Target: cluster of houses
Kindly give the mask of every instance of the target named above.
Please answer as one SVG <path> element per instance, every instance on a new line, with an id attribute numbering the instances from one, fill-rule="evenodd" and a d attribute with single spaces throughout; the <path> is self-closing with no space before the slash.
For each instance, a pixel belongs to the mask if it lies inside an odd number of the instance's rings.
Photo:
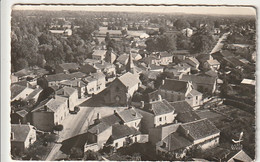
<path id="1" fill-rule="evenodd" d="M 143 143 L 150 142 L 159 156 L 168 153 L 173 154 L 176 159 L 181 159 L 186 156 L 187 152 L 194 148 L 204 150 L 215 147 L 219 144 L 220 132 L 212 122 L 205 118 L 201 119 L 195 110 L 200 108 L 208 98 L 218 93 L 217 86 L 222 83 L 218 76 L 218 71 L 223 60 L 235 65 L 236 61 L 230 61 L 236 57 L 226 56 L 225 50 L 212 54 L 202 54 L 194 56 L 190 55 L 188 51 L 181 50 L 170 53 L 166 51 L 162 52 L 156 52 L 143 56 L 134 51 L 120 55 L 110 50 L 99 49 L 94 51 L 91 58 L 85 60 L 83 64 L 69 63 L 64 63 L 60 64 L 55 67 L 55 74 L 49 74 L 44 69 L 38 68 L 21 70 L 11 75 L 11 101 L 21 100 L 28 101 L 32 99 L 36 101 L 32 109 L 20 109 L 12 111 L 12 125 L 11 140 L 12 148 L 23 150 L 36 141 L 36 130 L 47 132 L 53 131 L 53 127 L 63 123 L 67 116 L 74 111 L 79 99 L 90 97 L 94 95 L 100 95 L 103 100 L 97 101 L 107 106 L 123 106 L 122 110 L 116 111 L 112 115 L 103 117 L 97 112 L 96 118 L 87 130 L 87 141 L 84 147 L 84 151 L 90 150 L 97 151 L 106 147 L 111 146 L 116 149 L 135 143 Z M 148 102 L 141 101 L 133 104 L 132 99 L 137 91 L 151 87 L 163 72 L 166 77 L 162 79 L 158 89 L 154 89 L 148 93 Z M 143 84 L 139 76 L 144 74 L 148 79 L 148 83 Z M 189 28 L 182 31 L 189 37 L 192 33 Z M 140 35 L 140 42 L 148 37 Z M 248 79 L 242 83 L 249 84 Z"/>

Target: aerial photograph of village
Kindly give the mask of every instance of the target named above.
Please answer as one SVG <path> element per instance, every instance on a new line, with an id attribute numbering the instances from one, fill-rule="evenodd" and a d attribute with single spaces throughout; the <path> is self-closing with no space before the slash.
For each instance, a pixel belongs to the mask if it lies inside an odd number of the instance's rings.
<path id="1" fill-rule="evenodd" d="M 10 155 L 12 160 L 72 161 L 76 160 L 85 161 L 193 161 L 205 161 L 249 162 L 255 160 L 255 135 L 256 131 L 255 116 L 256 97 L 255 93 L 256 83 L 256 11 L 253 7 L 217 6 L 95 6 L 58 6 L 16 5 L 12 7 L 11 20 L 11 36 L 10 117 Z"/>

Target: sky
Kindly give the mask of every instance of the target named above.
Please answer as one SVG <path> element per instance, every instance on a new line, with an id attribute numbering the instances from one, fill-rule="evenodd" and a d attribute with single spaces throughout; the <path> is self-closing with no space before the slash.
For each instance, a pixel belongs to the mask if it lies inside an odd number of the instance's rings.
<path id="1" fill-rule="evenodd" d="M 22 10 L 61 10 L 82 11 L 111 11 L 138 12 L 148 12 L 169 13 L 178 13 L 180 12 L 190 14 L 206 14 L 237 15 L 256 15 L 256 10 L 252 7 L 229 7 L 223 6 L 219 7 L 198 6 L 61 6 L 55 5 L 57 6 L 51 5 L 53 6 L 43 5 L 36 5 L 32 6 L 24 5 L 17 5 L 13 7 L 13 9 Z"/>

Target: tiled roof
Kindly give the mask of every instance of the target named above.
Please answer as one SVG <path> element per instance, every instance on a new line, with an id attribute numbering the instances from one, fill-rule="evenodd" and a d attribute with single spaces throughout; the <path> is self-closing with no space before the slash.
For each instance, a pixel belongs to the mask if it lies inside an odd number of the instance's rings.
<path id="1" fill-rule="evenodd" d="M 181 80 L 186 81 L 190 81 L 195 84 L 215 84 L 216 80 L 216 78 L 214 77 L 205 76 L 191 75 L 183 75 L 181 79 Z"/>
<path id="2" fill-rule="evenodd" d="M 47 111 L 54 112 L 58 111 L 58 110 L 61 106 L 62 105 L 67 102 L 64 100 L 66 99 L 62 100 L 59 98 L 50 98 L 52 99 L 47 99 L 41 102 L 38 106 L 36 106 L 38 107 L 31 112 L 40 111 L 45 111 L 44 108 L 45 105 L 47 107 Z"/>
<path id="3" fill-rule="evenodd" d="M 191 60 L 192 62 L 198 65 L 200 64 L 198 60 L 194 57 L 188 57 L 187 59 Z"/>
<path id="4" fill-rule="evenodd" d="M 243 162 L 249 162 L 254 161 L 242 150 L 239 151 L 229 159 L 228 160 L 227 158 L 228 162 L 238 162 L 236 161 Z"/>
<path id="5" fill-rule="evenodd" d="M 188 112 L 193 111 L 193 108 L 186 102 L 188 101 L 183 100 L 185 101 L 181 101 L 171 102 L 170 103 L 174 108 L 177 114 L 180 113 Z"/>
<path id="6" fill-rule="evenodd" d="M 125 86 L 131 88 L 141 82 L 139 79 L 139 75 L 136 75 L 129 72 L 128 72 L 124 74 L 118 78 Z"/>
<path id="7" fill-rule="evenodd" d="M 83 81 L 87 83 L 94 82 L 92 81 L 97 81 L 98 79 L 105 78 L 105 75 L 101 72 L 97 73 L 91 73 L 90 76 L 83 78 Z"/>
<path id="8" fill-rule="evenodd" d="M 18 111 L 15 113 L 22 117 L 24 117 L 29 113 L 25 110 L 21 110 L 19 111 Z"/>
<path id="9" fill-rule="evenodd" d="M 166 51 L 162 52 L 160 52 L 160 56 L 163 57 L 172 57 L 174 56 Z"/>
<path id="10" fill-rule="evenodd" d="M 207 60 L 208 64 L 211 65 L 220 65 L 220 64 L 217 60 L 213 59 L 214 60 Z"/>
<path id="11" fill-rule="evenodd" d="M 128 108 L 130 109 L 123 110 L 117 113 L 120 118 L 125 122 L 128 122 L 140 119 L 142 118 L 142 115 L 139 113 L 133 108 Z"/>
<path id="12" fill-rule="evenodd" d="M 164 142 L 168 143 L 168 145 L 167 150 L 170 151 L 174 151 L 176 150 L 185 148 L 192 145 L 192 142 L 187 139 L 181 135 L 177 132 L 175 132 L 173 133 L 168 136 L 163 140 Z"/>
<path id="13" fill-rule="evenodd" d="M 70 78 L 68 74 L 60 73 L 58 74 L 48 75 L 44 78 L 49 82 L 54 81 L 59 81 L 71 79 Z"/>
<path id="14" fill-rule="evenodd" d="M 201 119 L 196 112 L 192 111 L 188 111 L 190 112 L 178 113 L 176 117 L 176 120 L 177 118 L 178 122 L 185 123 L 192 122 L 198 120 L 200 120 Z"/>
<path id="15" fill-rule="evenodd" d="M 56 94 L 59 95 L 69 97 L 78 90 L 75 89 L 75 88 L 65 86 L 65 87 L 62 88 L 56 91 Z"/>
<path id="16" fill-rule="evenodd" d="M 128 61 L 129 55 L 125 54 L 121 54 L 123 55 L 120 55 L 117 59 L 118 62 L 124 65 L 126 65 L 127 61 Z"/>
<path id="17" fill-rule="evenodd" d="M 109 68 L 115 68 L 115 65 L 104 61 L 101 63 L 95 63 L 95 66 L 99 69 L 103 70 Z"/>
<path id="18" fill-rule="evenodd" d="M 97 124 L 92 126 L 92 128 L 91 126 L 89 130 L 88 128 L 88 132 L 92 133 L 93 134 L 99 134 L 106 130 L 110 127 L 112 126 L 110 125 L 109 125 L 103 122 L 101 122 Z"/>
<path id="19" fill-rule="evenodd" d="M 22 86 L 17 84 L 15 84 L 11 86 L 11 99 L 15 98 L 15 97 L 21 93 L 21 92 L 27 88 L 26 86 Z"/>
<path id="20" fill-rule="evenodd" d="M 80 87 L 84 87 L 86 84 L 82 81 L 79 79 L 76 79 L 72 80 L 66 80 L 60 83 L 63 84 L 61 85 L 76 87 L 78 86 L 78 82 L 80 82 Z"/>
<path id="21" fill-rule="evenodd" d="M 218 76 L 217 72 L 210 70 L 204 73 L 207 75 L 213 77 L 218 77 Z"/>
<path id="22" fill-rule="evenodd" d="M 198 91 L 194 89 L 192 89 L 188 95 L 194 96 L 198 96 L 203 94 Z"/>
<path id="23" fill-rule="evenodd" d="M 187 89 L 187 85 L 188 83 L 187 81 L 183 81 L 171 79 L 165 79 L 165 83 L 159 88 L 162 89 L 171 91 L 180 92 L 181 92 L 185 93 Z"/>
<path id="24" fill-rule="evenodd" d="M 164 100 L 160 101 L 161 100 L 157 101 L 151 102 L 147 104 L 145 104 L 144 110 L 148 111 L 152 113 L 157 116 L 158 115 L 166 114 L 174 111 L 175 110 L 174 107 L 171 106 L 168 101 Z"/>
<path id="25" fill-rule="evenodd" d="M 25 140 L 26 140 L 29 133 L 33 128 L 33 126 L 25 124 L 11 124 L 11 132 L 13 132 L 14 133 L 13 140 L 10 141 L 14 141 L 25 142 Z"/>
<path id="26" fill-rule="evenodd" d="M 220 130 L 216 128 L 216 126 L 211 122 L 207 119 L 200 119 L 202 120 L 198 120 L 191 122 L 183 124 L 179 127 L 181 127 L 188 132 L 189 136 L 192 136 L 190 137 L 194 139 L 192 140 L 198 140 L 215 134 L 220 133 Z"/>
<path id="27" fill-rule="evenodd" d="M 103 122 L 106 123 L 106 124 L 111 126 L 115 124 L 119 124 L 121 121 L 121 120 L 117 115 L 113 114 L 114 115 L 107 116 L 100 119 L 102 123 Z"/>
<path id="28" fill-rule="evenodd" d="M 143 74 L 150 79 L 155 80 L 156 80 L 157 76 L 158 76 L 162 73 L 158 71 L 145 71 L 141 74 Z"/>
<path id="29" fill-rule="evenodd" d="M 93 54 L 91 55 L 100 56 L 105 56 L 106 54 L 106 50 L 95 50 Z"/>
<path id="30" fill-rule="evenodd" d="M 86 76 L 86 74 L 81 72 L 73 72 L 75 73 L 71 73 L 67 75 L 71 78 L 69 79 L 78 78 L 82 78 Z"/>
<path id="31" fill-rule="evenodd" d="M 27 100 L 29 100 L 33 98 L 43 90 L 40 86 L 39 88 L 34 89 L 34 91 L 27 96 L 26 99 Z"/>
<path id="32" fill-rule="evenodd" d="M 139 131 L 132 127 L 127 127 L 129 126 L 116 124 L 112 126 L 112 136 L 111 136 L 113 140 L 119 139 L 125 137 L 129 136 L 130 135 L 135 135 L 142 134 Z"/>
<path id="33" fill-rule="evenodd" d="M 21 70 L 20 70 L 14 73 L 15 76 L 21 77 L 33 74 L 33 72 L 31 70 L 27 69 L 23 69 Z"/>
<path id="34" fill-rule="evenodd" d="M 57 65 L 59 66 L 64 70 L 77 69 L 79 68 L 79 65 L 76 63 L 64 63 Z"/>

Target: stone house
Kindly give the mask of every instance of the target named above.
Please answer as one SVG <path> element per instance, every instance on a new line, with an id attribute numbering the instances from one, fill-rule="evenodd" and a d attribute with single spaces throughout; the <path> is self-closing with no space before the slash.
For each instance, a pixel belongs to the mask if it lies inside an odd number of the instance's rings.
<path id="1" fill-rule="evenodd" d="M 64 86 L 66 87 L 63 87 L 60 89 L 56 91 L 56 95 L 66 98 L 67 98 L 67 106 L 68 106 L 67 108 L 71 111 L 75 110 L 74 109 L 74 106 L 76 106 L 78 98 L 78 94 L 76 89 L 75 88 Z"/>
<path id="2" fill-rule="evenodd" d="M 28 124 L 11 124 L 11 148 L 12 150 L 16 150 L 20 152 L 22 152 L 26 149 L 32 144 L 36 141 L 36 131 L 34 127 L 32 125 Z"/>
<path id="3" fill-rule="evenodd" d="M 86 94 L 93 95 L 91 94 L 96 94 L 100 92 L 105 89 L 106 84 L 106 80 L 105 76 L 106 77 L 102 72 L 97 72 L 99 73 L 92 73 L 88 76 L 82 79 L 82 81 L 86 84 L 86 88 L 85 90 Z"/>

